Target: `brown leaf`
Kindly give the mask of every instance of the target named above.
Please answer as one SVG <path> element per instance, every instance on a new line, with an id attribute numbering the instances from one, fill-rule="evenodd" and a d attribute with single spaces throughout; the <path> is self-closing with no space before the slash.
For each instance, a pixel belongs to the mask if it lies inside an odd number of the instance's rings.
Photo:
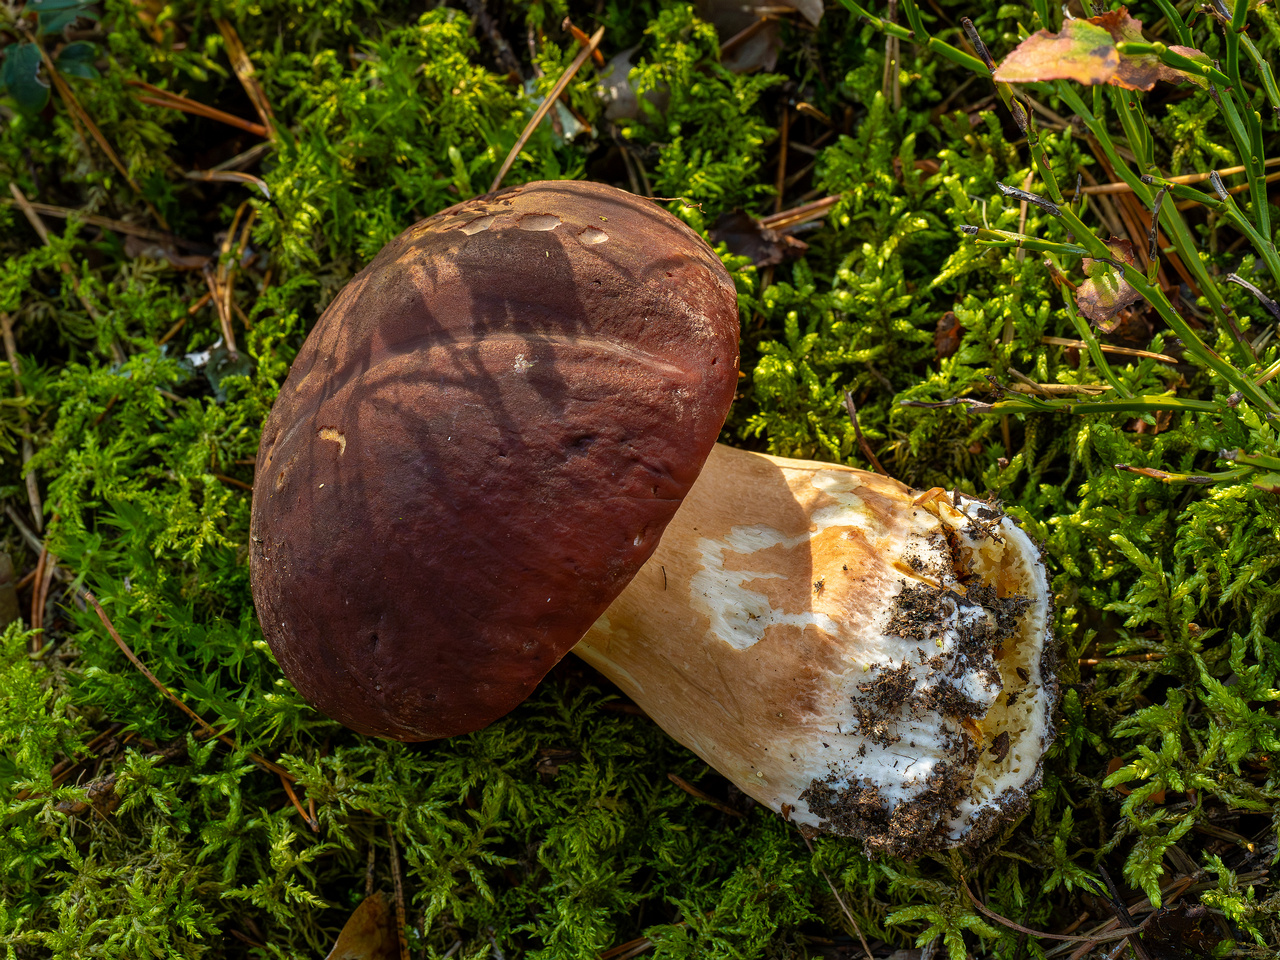
<path id="1" fill-rule="evenodd" d="M 937 320 L 934 339 L 937 358 L 942 359 L 954 355 L 959 349 L 965 330 L 952 310 L 947 311 Z"/>
<path id="2" fill-rule="evenodd" d="M 1142 299 L 1142 295 L 1124 279 L 1122 271 L 1110 262 L 1085 258 L 1083 265 L 1089 279 L 1083 282 L 1076 291 L 1076 301 L 1081 312 L 1096 324 L 1103 333 L 1111 333 L 1118 325 L 1114 320 L 1124 308 Z M 1127 240 L 1112 237 L 1107 243 L 1117 263 L 1133 264 L 1135 258 L 1132 244 Z"/>
<path id="3" fill-rule="evenodd" d="M 1115 76 L 1108 82 L 1126 89 L 1147 91 L 1152 89 L 1158 80 L 1175 83 L 1191 80 L 1203 84 L 1208 83 L 1202 78 L 1163 64 L 1155 54 L 1122 55 Z M 1130 16 L 1126 8 L 1122 7 L 1089 19 L 1088 22 L 1106 29 L 1115 42 L 1145 42 L 1142 30 L 1142 22 Z M 1210 62 L 1204 54 L 1191 48 L 1175 46 L 1170 49 L 1185 56 Z"/>
<path id="4" fill-rule="evenodd" d="M 737 45 L 723 52 L 722 65 L 735 72 L 745 73 L 761 69 L 769 71 L 774 69 L 781 46 L 781 33 L 778 15 L 788 8 L 793 9 L 812 25 L 817 26 L 823 14 L 824 6 L 822 0 L 712 0 L 698 0 L 696 6 L 699 17 L 713 24 L 723 45 L 768 17 L 768 22 Z"/>
<path id="5" fill-rule="evenodd" d="M 326 960 L 400 960 L 399 941 L 394 913 L 381 892 L 376 892 L 361 903 L 347 920 Z"/>
<path id="6" fill-rule="evenodd" d="M 808 245 L 796 238 L 782 232 L 764 226 L 752 216 L 741 210 L 735 210 L 721 216 L 709 233 L 712 242 L 724 242 L 731 252 L 751 258 L 754 266 L 761 267 L 780 264 L 786 260 L 797 259 L 808 249 Z"/>
<path id="7" fill-rule="evenodd" d="M 1061 34 L 1054 34 L 1041 30 L 1030 36 L 1009 54 L 994 72 L 994 79 L 1001 82 L 1025 83 L 1061 79 L 1067 79 L 1090 85 L 1106 83 L 1117 73 L 1120 58 L 1111 35 L 1106 29 L 1089 21 L 1076 19 L 1065 21 Z"/>

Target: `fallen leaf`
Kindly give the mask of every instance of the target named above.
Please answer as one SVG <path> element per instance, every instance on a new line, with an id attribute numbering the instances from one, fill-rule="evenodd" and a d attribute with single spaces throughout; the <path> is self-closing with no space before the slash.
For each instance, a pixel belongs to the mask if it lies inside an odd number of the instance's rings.
<path id="1" fill-rule="evenodd" d="M 1142 299 L 1142 295 L 1124 279 L 1123 273 L 1111 262 L 1086 258 L 1083 263 L 1084 269 L 1089 278 L 1082 283 L 1076 291 L 1076 302 L 1081 312 L 1096 324 L 1103 333 L 1112 333 L 1117 327 L 1116 316 L 1126 307 Z M 1130 241 L 1113 237 L 1107 241 L 1115 262 L 1128 264 L 1134 263 L 1134 250 Z"/>
<path id="2" fill-rule="evenodd" d="M 709 232 L 710 238 L 715 242 L 723 242 L 733 254 L 750 257 L 754 266 L 761 267 L 780 264 L 786 260 L 797 259 L 808 249 L 808 245 L 798 239 L 780 231 L 763 226 L 758 220 L 741 210 L 735 210 L 721 216 Z"/>
<path id="3" fill-rule="evenodd" d="M 1126 89 L 1150 91 L 1159 80 L 1175 83 L 1191 80 L 1200 84 L 1207 84 L 1204 78 L 1193 75 L 1161 63 L 1156 54 L 1121 55 L 1116 73 L 1108 82 Z M 1115 42 L 1147 42 L 1142 32 L 1142 22 L 1130 16 L 1127 8 L 1122 7 L 1089 19 L 1088 22 L 1106 29 Z M 1209 58 L 1199 51 L 1188 47 L 1174 46 L 1170 50 L 1210 64 Z"/>
<path id="4" fill-rule="evenodd" d="M 1214 922 L 1204 904 L 1190 904 L 1183 902 L 1174 906 L 1157 910 L 1146 923 L 1142 935 L 1142 943 L 1151 960 L 1189 960 L 1195 958 L 1212 956 L 1223 938 L 1214 928 Z"/>
<path id="5" fill-rule="evenodd" d="M 937 321 L 934 338 L 936 354 L 937 358 L 942 359 L 954 355 L 959 349 L 965 329 L 959 322 L 953 311 L 947 311 Z"/>
<path id="6" fill-rule="evenodd" d="M 1068 78 L 1089 86 L 1107 83 L 1116 74 L 1120 60 L 1113 38 L 1107 29 L 1085 20 L 1075 19 L 1064 22 L 1062 33 L 1052 34 L 1045 30 L 1037 31 L 1017 46 L 994 71 L 994 79 L 1001 82 L 1026 83 Z"/>
<path id="7" fill-rule="evenodd" d="M 1121 55 L 1115 45 L 1121 42 L 1145 42 L 1140 21 L 1130 16 L 1127 8 L 1122 7 L 1092 18 L 1067 20 L 1058 35 L 1041 30 L 1021 42 L 994 72 L 994 78 L 1001 82 L 1024 83 L 1061 79 L 1073 80 L 1087 85 L 1110 84 L 1133 90 L 1151 90 L 1159 80 L 1176 83 L 1189 80 L 1202 86 L 1208 84 L 1204 78 L 1163 64 L 1155 54 Z M 1198 49 L 1172 45 L 1169 50 L 1207 64 L 1212 61 Z"/>
<path id="8" fill-rule="evenodd" d="M 382 892 L 375 892 L 361 903 L 347 920 L 326 960 L 400 960 L 399 940 L 394 914 Z"/>
<path id="9" fill-rule="evenodd" d="M 747 39 L 722 55 L 722 65 L 735 72 L 744 73 L 759 69 L 770 71 L 774 69 L 781 46 L 781 31 L 777 15 L 789 8 L 796 11 L 813 26 L 817 26 L 823 15 L 824 5 L 822 0 L 764 0 L 760 2 L 737 0 L 697 0 L 697 15 L 715 26 L 722 44 L 768 17 L 767 22 Z"/>

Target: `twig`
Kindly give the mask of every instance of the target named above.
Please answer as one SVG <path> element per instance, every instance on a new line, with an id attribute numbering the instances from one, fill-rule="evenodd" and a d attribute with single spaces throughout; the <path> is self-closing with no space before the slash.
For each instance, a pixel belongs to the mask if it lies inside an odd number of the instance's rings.
<path id="1" fill-rule="evenodd" d="M 578 54 L 550 92 L 537 108 L 504 161 L 490 188 L 491 193 L 499 189 L 504 178 L 532 134 L 579 70 L 599 45 L 603 37 L 605 28 L 601 27 L 591 37 L 588 45 L 580 50 Z"/>
<path id="2" fill-rule="evenodd" d="M 246 184 L 250 184 L 257 187 L 267 199 L 271 199 L 270 189 L 268 185 L 262 178 L 243 172 L 228 170 L 192 170 L 182 174 L 186 179 L 209 182 L 228 182 Z"/>
<path id="3" fill-rule="evenodd" d="M 191 249 L 202 249 L 205 245 L 186 240 L 171 233 L 128 222 L 86 213 L 75 209 L 31 201 L 27 201 L 30 208 L 38 214 L 62 219 L 74 218 L 88 225 L 100 227 L 127 235 L 131 235 L 161 243 L 171 243 Z M 7 198 L 0 198 L 0 204 L 7 206 L 20 206 L 16 200 Z"/>
<path id="4" fill-rule="evenodd" d="M 146 90 L 149 95 L 137 97 L 141 102 L 160 107 L 174 109 L 236 127 L 264 138 L 268 137 L 268 128 L 262 124 L 254 123 L 178 94 L 139 80 L 133 79 L 125 81 L 128 85 Z"/>
<path id="5" fill-rule="evenodd" d="M 670 781 L 686 793 L 707 803 L 722 813 L 741 819 L 744 814 L 719 801 L 700 789 L 684 780 L 677 775 L 669 772 L 667 776 Z"/>
<path id="6" fill-rule="evenodd" d="M 234 750 L 240 749 L 238 743 L 231 737 L 216 730 L 158 680 L 141 661 L 122 638 L 97 599 L 90 591 L 83 591 L 83 597 L 94 609 L 115 643 L 135 667 L 169 700 L 188 716 L 210 737 L 215 737 Z M 296 781 L 295 777 L 283 768 L 256 753 L 249 751 L 247 757 L 265 769 L 291 782 Z"/>
<path id="7" fill-rule="evenodd" d="M 793 208 L 760 218 L 761 226 L 776 230 L 823 218 L 830 210 L 841 199 L 841 195 L 830 195 L 824 198 L 801 205 Z"/>
<path id="8" fill-rule="evenodd" d="M 47 229 L 32 206 L 15 181 L 10 181 L 9 187 L 15 201 L 28 221 L 46 246 L 52 245 Z M 100 315 L 81 289 L 78 276 L 69 263 L 60 260 L 59 269 L 69 280 L 73 291 L 87 313 L 96 322 L 100 322 Z M 125 356 L 119 344 L 113 339 L 111 345 L 113 357 L 117 363 L 124 363 Z"/>
<path id="9" fill-rule="evenodd" d="M 308 815 L 308 813 L 302 806 L 293 788 L 289 781 L 282 772 L 280 778 L 283 787 L 289 799 L 301 817 L 306 822 L 313 833 L 319 833 L 319 825 L 313 815 Z"/>
<path id="10" fill-rule="evenodd" d="M 776 18 L 766 16 L 756 21 L 733 36 L 720 45 L 720 56 L 721 62 L 738 47 L 745 43 L 766 27 L 770 23 Z"/>
<path id="11" fill-rule="evenodd" d="M 1235 166 L 1214 171 L 1162 178 L 1173 184 L 1188 185 L 1199 183 L 1210 179 L 1215 172 L 1220 176 L 1227 176 L 1246 172 L 1246 166 Z M 1113 182 L 1094 186 L 1085 187 L 1082 192 L 1089 194 L 1112 194 L 1133 193 L 1132 187 L 1124 182 Z M 1280 165 L 1280 158 L 1273 158 L 1264 162 L 1264 168 Z"/>
<path id="12" fill-rule="evenodd" d="M 833 895 L 857 936 L 868 960 L 874 960 L 874 956 L 870 950 L 867 941 L 855 919 L 827 873 L 824 869 L 819 868 Z M 801 833 L 802 837 L 811 856 L 815 854 L 810 838 Z"/>
<path id="13" fill-rule="evenodd" d="M 1167 355 L 1139 349 L 1099 343 L 1100 349 L 1104 352 L 1147 359 L 1152 359 L 1171 364 L 1176 364 L 1180 362 L 1177 358 Z M 1088 345 L 1085 341 L 1048 336 L 1041 337 L 1041 343 L 1081 349 L 1087 349 Z"/>
<path id="14" fill-rule="evenodd" d="M 229 21 L 219 18 L 216 22 L 223 37 L 232 66 L 261 121 L 266 130 L 265 136 L 270 140 L 275 139 L 273 110 L 255 75 L 255 69 L 234 27 Z"/>
<path id="15" fill-rule="evenodd" d="M 1027 928 L 994 912 L 979 901 L 968 887 L 967 882 L 961 881 L 961 887 L 977 909 L 987 917 L 1009 928 L 1036 938 L 1078 943 L 1088 943 L 1095 944 L 1123 939 L 1139 932 L 1138 926 L 1112 931 L 1104 937 L 1096 937 L 1052 934 Z"/>
<path id="16" fill-rule="evenodd" d="M 567 30 L 579 45 L 585 47 L 590 43 L 590 39 L 585 32 L 572 23 L 571 19 L 566 17 L 562 23 L 562 29 Z M 592 55 L 593 61 L 597 68 L 603 68 L 606 64 L 603 54 L 597 48 Z"/>
<path id="17" fill-rule="evenodd" d="M 394 887 L 400 960 L 410 960 L 409 949 L 405 933 L 406 921 L 406 916 L 403 886 L 397 847 L 392 826 L 388 823 L 386 827 L 390 848 L 391 867 Z"/>
<path id="18" fill-rule="evenodd" d="M 42 45 L 36 44 L 46 70 L 55 88 L 75 121 L 83 125 L 108 159 L 143 202 L 155 219 L 164 229 L 168 230 L 168 223 L 142 191 L 98 127 L 80 103 L 67 83 L 58 71 Z"/>
<path id="19" fill-rule="evenodd" d="M 30 417 L 24 405 L 20 411 L 20 422 L 24 428 L 22 440 L 22 461 L 24 469 L 24 480 L 34 524 L 38 533 L 42 530 L 42 504 L 37 477 L 34 471 L 25 469 L 34 455 L 34 446 L 31 439 L 29 427 Z M 24 394 L 21 379 L 21 372 L 13 330 L 13 319 L 7 314 L 0 314 L 0 335 L 2 335 L 8 360 L 14 376 L 15 394 L 20 399 Z"/>
<path id="20" fill-rule="evenodd" d="M 784 101 L 782 111 L 779 133 L 780 141 L 778 163 L 775 186 L 775 215 L 782 211 L 786 181 L 786 170 L 788 155 L 788 148 L 790 121 L 790 110 L 788 104 Z"/>
<path id="21" fill-rule="evenodd" d="M 861 431 L 857 415 L 857 410 L 850 391 L 844 390 L 845 404 L 853 425 L 856 438 L 860 448 L 871 464 L 876 472 L 885 476 L 890 476 L 879 462 L 866 439 Z"/>
<path id="22" fill-rule="evenodd" d="M 30 618 L 29 622 L 33 632 L 42 630 L 42 618 L 41 588 L 49 555 L 46 542 L 41 548 L 35 570 L 35 584 L 33 590 Z M 42 638 L 33 636 L 31 640 L 31 653 L 37 652 L 43 644 Z"/>
<path id="23" fill-rule="evenodd" d="M 4 510 L 30 548 L 38 554 L 43 547 L 43 541 L 30 530 L 10 504 L 5 503 Z"/>

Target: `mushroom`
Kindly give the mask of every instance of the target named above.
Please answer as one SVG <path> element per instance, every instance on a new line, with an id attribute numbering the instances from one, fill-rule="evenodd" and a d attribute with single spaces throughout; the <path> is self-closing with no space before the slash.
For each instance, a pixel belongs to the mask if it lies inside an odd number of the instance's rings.
<path id="1" fill-rule="evenodd" d="M 1038 549 L 1030 537 L 992 504 L 937 489 L 921 494 L 885 477 L 831 464 L 776 458 L 717 445 L 653 556 L 573 651 L 614 682 L 666 731 L 756 800 L 805 828 L 858 838 L 870 853 L 912 857 L 926 850 L 982 841 L 1022 812 L 1040 782 L 1042 753 L 1053 740 L 1052 712 L 1056 702 L 1049 584 Z"/>
<path id="2" fill-rule="evenodd" d="M 806 828 L 859 838 L 871 853 L 903 855 L 988 837 L 1037 788 L 1054 702 L 1048 583 L 1036 544 L 993 505 L 938 490 L 919 495 L 890 479 L 828 464 L 779 459 L 714 445 L 737 383 L 737 311 L 733 284 L 712 251 L 689 228 L 650 202 L 596 183 L 529 183 L 453 207 L 414 226 L 388 245 L 338 296 L 309 336 L 265 426 L 258 459 L 252 522 L 252 582 L 263 630 L 286 675 L 314 706 L 360 732 L 406 740 L 434 739 L 479 729 L 514 708 L 569 649 L 600 670 L 671 734 L 756 799 Z"/>
<path id="3" fill-rule="evenodd" d="M 262 628 L 286 675 L 313 706 L 359 732 L 406 740 L 436 739 L 480 729 L 517 706 L 583 635 L 650 555 L 714 444 L 737 386 L 738 322 L 735 287 L 715 254 L 692 230 L 652 202 L 606 186 L 578 181 L 526 184 L 458 205 L 416 224 L 386 246 L 335 298 L 304 343 L 265 425 L 258 454 L 251 526 L 252 586 Z"/>

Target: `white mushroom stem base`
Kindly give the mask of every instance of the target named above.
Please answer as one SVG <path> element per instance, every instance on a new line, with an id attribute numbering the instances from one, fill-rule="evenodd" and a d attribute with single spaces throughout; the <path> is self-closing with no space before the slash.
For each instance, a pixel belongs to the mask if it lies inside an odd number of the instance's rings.
<path id="1" fill-rule="evenodd" d="M 1048 580 L 1036 544 L 990 504 L 938 490 L 920 494 L 891 479 L 835 465 L 775 458 L 717 446 L 648 563 L 573 651 L 613 681 L 671 735 L 754 798 L 805 828 L 858 838 L 870 853 L 912 857 L 926 850 L 980 841 L 1021 813 L 1040 781 L 1042 754 L 1053 738 L 1051 716 L 1056 697 L 1050 638 L 1051 602 Z"/>

